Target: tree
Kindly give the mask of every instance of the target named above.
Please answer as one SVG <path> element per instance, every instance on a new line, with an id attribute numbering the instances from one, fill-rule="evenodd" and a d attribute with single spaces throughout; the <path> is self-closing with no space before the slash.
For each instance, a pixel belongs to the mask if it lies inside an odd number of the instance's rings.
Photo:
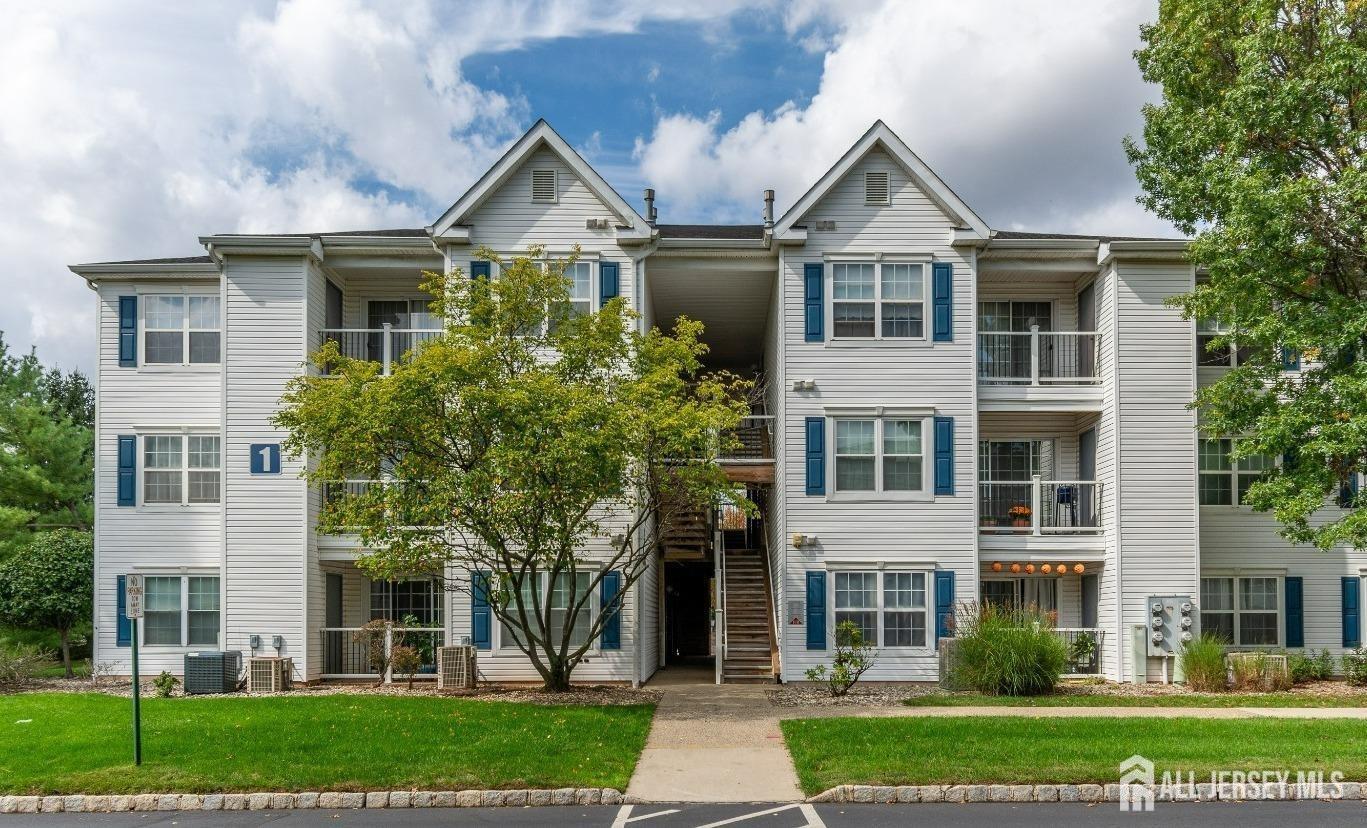
<path id="1" fill-rule="evenodd" d="M 524 256 L 498 263 L 498 280 L 472 279 L 460 272 L 425 275 L 435 315 L 448 321 L 443 335 L 413 350 L 384 378 L 375 363 L 347 359 L 330 343 L 314 357 L 332 376 L 301 376 L 289 386 L 276 421 L 289 432 L 286 450 L 311 456 L 310 482 L 386 478 L 389 483 L 357 487 L 328 501 L 320 518 L 322 530 L 356 532 L 369 552 L 357 564 L 375 579 L 424 574 L 445 579 L 449 590 L 477 593 L 552 691 L 568 689 L 572 672 L 619 609 L 618 599 L 592 612 L 606 573 L 615 572 L 619 597 L 634 585 L 658 554 L 660 528 L 682 509 L 713 502 L 732 487 L 714 461 L 725 435 L 747 414 L 746 383 L 730 375 L 701 375 L 701 323 L 680 318 L 672 335 L 638 332 L 635 315 L 617 298 L 595 313 L 577 312 L 571 304 L 565 270 L 572 260 L 547 260 L 537 247 Z M 491 250 L 477 255 L 498 261 Z"/>
<path id="2" fill-rule="evenodd" d="M 39 534 L 16 554 L 0 564 L 0 622 L 24 629 L 54 630 L 58 633 L 66 678 L 72 678 L 71 639 L 73 630 L 90 622 L 92 613 L 93 573 L 93 539 L 90 532 L 67 529 L 58 529 Z"/>
<path id="3" fill-rule="evenodd" d="M 1367 3 L 1320 0 L 1163 0 L 1157 22 L 1142 29 L 1143 47 L 1135 54 L 1145 79 L 1163 85 L 1163 103 L 1145 106 L 1143 143 L 1126 142 L 1144 192 L 1141 202 L 1193 238 L 1190 260 L 1208 276 L 1190 293 L 1173 300 L 1189 318 L 1219 320 L 1224 334 L 1211 342 L 1211 349 L 1236 347 L 1247 359 L 1196 395 L 1204 431 L 1234 439 L 1235 459 L 1256 455 L 1283 456 L 1283 463 L 1251 486 L 1243 502 L 1275 514 L 1287 539 L 1327 548 L 1343 543 L 1367 547 L 1367 497 L 1350 484 L 1367 467 L 1367 90 Z"/>
<path id="4" fill-rule="evenodd" d="M 20 358 L 12 355 L 0 336 L 0 544 L 11 550 L 26 542 L 34 530 L 59 527 L 87 529 L 93 525 L 93 396 L 88 382 L 78 370 L 66 374 L 57 369 L 44 370 L 33 351 Z"/>

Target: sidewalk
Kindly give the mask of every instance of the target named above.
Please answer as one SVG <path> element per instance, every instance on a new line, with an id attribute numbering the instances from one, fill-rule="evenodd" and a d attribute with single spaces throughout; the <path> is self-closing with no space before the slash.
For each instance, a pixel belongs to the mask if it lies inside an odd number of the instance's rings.
<path id="1" fill-rule="evenodd" d="M 715 685 L 712 671 L 674 667 L 658 674 L 649 685 L 663 691 L 646 745 L 625 795 L 631 800 L 645 802 L 793 802 L 802 800 L 793 766 L 778 726 L 780 709 L 770 705 L 763 685 Z"/>
<path id="2" fill-rule="evenodd" d="M 773 708 L 778 719 L 796 719 L 850 717 L 886 718 L 891 717 L 1129 717 L 1227 719 L 1262 718 L 1315 719 L 1350 719 L 1367 720 L 1367 708 L 1323 707 L 1319 708 L 1263 707 L 1205 708 L 1193 707 L 1010 707 L 988 706 L 938 707 L 864 707 L 850 707 Z"/>

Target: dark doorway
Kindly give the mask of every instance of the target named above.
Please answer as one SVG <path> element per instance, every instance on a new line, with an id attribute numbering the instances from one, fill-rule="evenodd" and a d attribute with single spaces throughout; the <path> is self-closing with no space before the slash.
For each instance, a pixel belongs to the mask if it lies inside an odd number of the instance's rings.
<path id="1" fill-rule="evenodd" d="M 340 574 L 327 573 L 326 577 L 325 610 L 325 623 L 328 628 L 336 629 L 343 627 L 343 578 Z M 340 633 L 330 633 L 325 636 L 327 644 L 324 655 L 324 673 L 338 673 L 342 671 L 342 641 Z"/>
<path id="2" fill-rule="evenodd" d="M 712 659 L 711 644 L 712 636 L 711 625 L 713 594 L 713 566 L 710 561 L 688 562 L 666 562 L 665 569 L 666 624 L 666 664 L 696 664 Z"/>

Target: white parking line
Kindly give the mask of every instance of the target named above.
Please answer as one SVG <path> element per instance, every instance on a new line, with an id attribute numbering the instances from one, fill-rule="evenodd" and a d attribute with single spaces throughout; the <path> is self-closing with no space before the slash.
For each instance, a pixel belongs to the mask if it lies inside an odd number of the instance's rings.
<path id="1" fill-rule="evenodd" d="M 766 809 L 706 824 L 697 828 L 717 828 L 759 817 L 766 816 L 792 809 L 798 809 L 806 819 L 805 824 L 797 828 L 825 828 L 824 822 L 820 819 L 815 809 L 811 804 L 803 803 L 795 803 Z"/>
<path id="2" fill-rule="evenodd" d="M 624 828 L 627 824 L 641 821 L 661 816 L 678 813 L 679 809 L 668 809 L 655 812 L 634 817 L 631 816 L 634 806 L 629 804 L 621 806 L 611 828 Z"/>

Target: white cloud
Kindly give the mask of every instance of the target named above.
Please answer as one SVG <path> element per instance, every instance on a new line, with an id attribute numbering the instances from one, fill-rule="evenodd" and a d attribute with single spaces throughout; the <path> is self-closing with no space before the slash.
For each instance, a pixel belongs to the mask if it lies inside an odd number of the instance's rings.
<path id="1" fill-rule="evenodd" d="M 1137 208 L 1107 207 L 1133 199 L 1134 184 L 1120 146 L 1120 137 L 1139 128 L 1139 104 L 1157 94 L 1141 82 L 1130 54 L 1138 42 L 1138 25 L 1156 12 L 1151 2 L 1070 3 L 1065 13 L 1054 0 L 1012 3 L 978 0 L 937 3 L 835 3 L 802 0 L 788 8 L 785 24 L 794 36 L 809 39 L 826 26 L 831 30 L 819 89 L 809 102 L 749 113 L 734 123 L 723 123 L 718 113 L 663 112 L 650 136 L 638 140 L 635 153 L 645 178 L 658 188 L 664 216 L 708 214 L 720 219 L 754 220 L 762 188 L 777 188 L 780 206 L 790 204 L 878 118 L 884 120 L 995 226 L 1024 225 L 1036 230 L 1151 231 L 1160 224 Z M 1121 226 L 1083 227 L 1092 218 L 1117 221 Z"/>
<path id="2" fill-rule="evenodd" d="M 481 87 L 461 74 L 461 61 L 475 52 L 514 50 L 534 40 L 633 30 L 649 19 L 704 20 L 733 12 L 736 2 L 715 0 L 681 6 L 636 0 L 609 8 L 589 0 L 469 0 L 461 3 L 297 0 L 235 4 L 127 2 L 11 5 L 0 36 L 0 196 L 6 220 L 0 224 L 0 329 L 18 348 L 36 344 L 45 360 L 89 369 L 93 362 L 93 297 L 65 267 L 66 263 L 202 253 L 195 236 L 213 232 L 291 231 L 423 225 L 482 171 L 530 119 L 527 101 Z"/>

